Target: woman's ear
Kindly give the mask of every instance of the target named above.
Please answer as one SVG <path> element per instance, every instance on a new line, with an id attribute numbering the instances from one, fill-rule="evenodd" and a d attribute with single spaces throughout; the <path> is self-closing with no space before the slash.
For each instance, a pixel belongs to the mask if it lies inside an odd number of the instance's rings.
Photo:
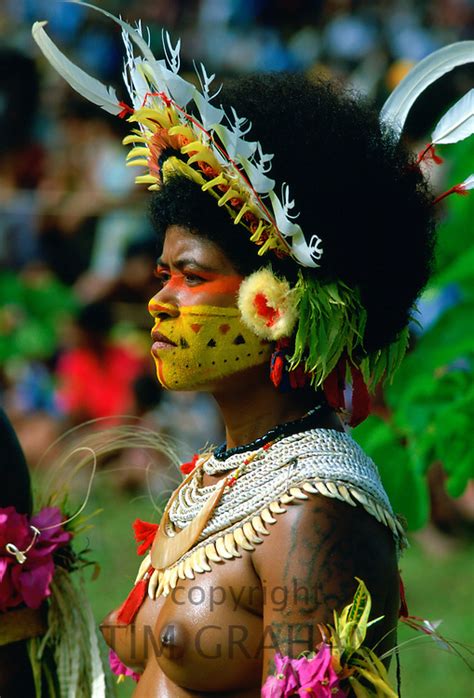
<path id="1" fill-rule="evenodd" d="M 256 335 L 271 341 L 275 341 L 285 337 L 291 337 L 297 320 L 296 295 L 295 290 L 291 289 L 288 280 L 277 278 L 270 268 L 262 268 L 244 279 L 240 287 L 238 297 L 238 306 L 244 322 Z"/>

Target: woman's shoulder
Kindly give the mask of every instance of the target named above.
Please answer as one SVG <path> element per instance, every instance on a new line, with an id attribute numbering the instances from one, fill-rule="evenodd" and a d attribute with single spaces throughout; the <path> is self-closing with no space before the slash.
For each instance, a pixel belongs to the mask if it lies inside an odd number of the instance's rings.
<path id="1" fill-rule="evenodd" d="M 374 519 L 389 529 L 401 547 L 404 543 L 404 531 L 392 508 L 375 464 L 351 436 L 344 432 L 327 429 L 313 429 L 283 440 L 280 445 L 278 457 L 287 463 L 287 476 L 284 482 L 285 494 L 277 493 L 281 504 L 286 504 L 292 499 L 303 499 L 318 494 L 328 500 L 338 500 L 353 509 L 362 508 Z"/>

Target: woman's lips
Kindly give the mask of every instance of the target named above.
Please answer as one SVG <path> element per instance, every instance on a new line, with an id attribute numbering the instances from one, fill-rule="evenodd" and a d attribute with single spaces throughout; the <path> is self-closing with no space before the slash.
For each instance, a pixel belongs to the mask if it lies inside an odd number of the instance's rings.
<path id="1" fill-rule="evenodd" d="M 153 340 L 153 344 L 151 349 L 152 353 L 163 349 L 167 349 L 178 346 L 164 335 L 156 331 L 152 331 L 151 335 Z"/>

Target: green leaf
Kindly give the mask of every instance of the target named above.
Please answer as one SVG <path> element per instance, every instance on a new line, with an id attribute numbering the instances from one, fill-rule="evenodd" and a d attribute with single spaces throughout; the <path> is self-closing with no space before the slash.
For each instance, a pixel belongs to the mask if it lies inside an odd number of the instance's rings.
<path id="1" fill-rule="evenodd" d="M 362 424 L 353 430 L 353 436 L 377 465 L 383 483 L 395 512 L 402 515 L 406 519 L 409 530 L 416 530 L 422 527 L 427 522 L 429 511 L 429 501 L 426 482 L 424 478 L 420 464 L 416 462 L 410 450 L 402 445 L 398 435 L 390 425 L 377 417 L 371 416 Z"/>

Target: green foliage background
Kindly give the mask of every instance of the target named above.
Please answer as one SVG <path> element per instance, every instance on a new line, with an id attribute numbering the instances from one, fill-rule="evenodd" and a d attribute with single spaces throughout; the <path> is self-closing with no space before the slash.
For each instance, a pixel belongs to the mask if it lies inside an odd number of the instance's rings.
<path id="1" fill-rule="evenodd" d="M 378 465 L 382 479 L 395 510 L 406 517 L 409 529 L 416 530 L 426 524 L 429 514 L 429 501 L 425 474 L 432 463 L 441 462 L 447 475 L 447 492 L 456 498 L 464 492 L 468 479 L 474 477 L 474 394 L 473 365 L 474 349 L 474 197 L 472 193 L 468 196 L 447 197 L 439 232 L 435 272 L 424 294 L 424 299 L 431 300 L 448 287 L 459 293 L 459 302 L 445 310 L 417 341 L 414 348 L 403 362 L 392 384 L 385 387 L 385 398 L 391 414 L 387 422 L 373 415 L 354 431 L 354 436 Z M 449 147 L 450 161 L 441 166 L 447 170 L 446 188 L 463 181 L 471 172 L 474 159 L 474 139 Z"/>

